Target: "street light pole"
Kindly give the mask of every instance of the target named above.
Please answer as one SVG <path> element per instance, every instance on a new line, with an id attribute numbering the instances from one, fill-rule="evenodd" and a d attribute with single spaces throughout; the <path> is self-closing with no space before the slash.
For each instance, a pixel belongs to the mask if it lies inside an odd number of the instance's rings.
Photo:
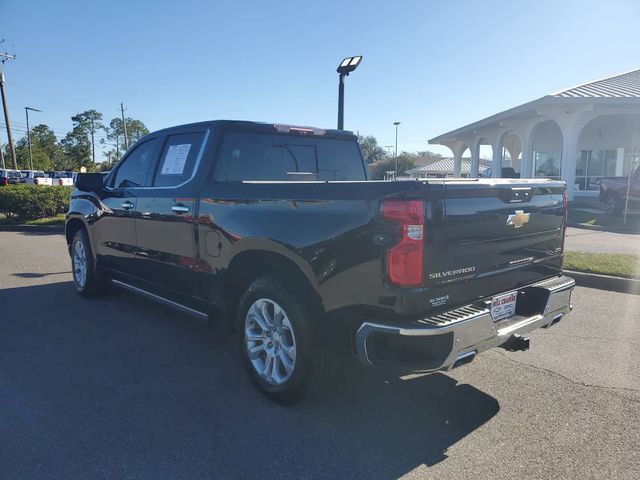
<path id="1" fill-rule="evenodd" d="M 356 69 L 362 59 L 362 56 L 346 57 L 340 64 L 337 69 L 339 76 L 338 105 L 338 130 L 344 130 L 344 78 L 349 75 L 349 73 Z"/>
<path id="2" fill-rule="evenodd" d="M 41 112 L 41 110 L 29 107 L 24 107 L 25 109 L 26 118 L 27 132 L 28 148 L 30 163 L 30 169 L 33 170 L 32 145 L 31 142 L 30 132 L 29 119 L 29 111 Z"/>
<path id="3" fill-rule="evenodd" d="M 397 181 L 398 173 L 398 126 L 399 126 L 401 122 L 394 122 L 393 124 L 395 127 L 395 177 Z"/>
<path id="4" fill-rule="evenodd" d="M 344 80 L 345 74 L 340 72 L 339 79 L 338 104 L 338 122 L 337 126 L 338 130 L 344 130 Z"/>

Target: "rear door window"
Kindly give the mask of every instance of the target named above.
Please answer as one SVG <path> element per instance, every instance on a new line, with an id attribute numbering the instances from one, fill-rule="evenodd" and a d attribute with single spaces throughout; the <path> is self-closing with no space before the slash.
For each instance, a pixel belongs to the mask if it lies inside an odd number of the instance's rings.
<path id="1" fill-rule="evenodd" d="M 155 186 L 166 187 L 175 186 L 184 183 L 192 177 L 198 156 L 202 146 L 204 134 L 200 132 L 198 133 L 190 133 L 169 135 L 161 153 L 153 184 Z"/>
<path id="2" fill-rule="evenodd" d="M 243 133 L 229 132 L 224 137 L 218 159 L 215 177 L 216 181 L 280 181 L 319 180 L 365 180 L 366 176 L 359 150 L 355 141 L 349 139 L 343 140 L 328 138 L 313 138 L 279 134 Z"/>

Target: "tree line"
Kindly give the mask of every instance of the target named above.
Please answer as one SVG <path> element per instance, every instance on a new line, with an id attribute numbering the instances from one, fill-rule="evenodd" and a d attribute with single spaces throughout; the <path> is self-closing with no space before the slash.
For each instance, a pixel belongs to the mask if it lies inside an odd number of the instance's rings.
<path id="1" fill-rule="evenodd" d="M 33 169 L 63 171 L 68 170 L 79 171 L 82 166 L 88 171 L 109 170 L 121 157 L 125 152 L 125 125 L 129 146 L 150 132 L 141 120 L 126 117 L 124 124 L 121 118 L 113 118 L 108 124 L 104 123 L 103 114 L 95 110 L 87 110 L 71 117 L 72 129 L 59 140 L 52 128 L 45 124 L 38 124 L 30 129 Z M 19 169 L 29 169 L 31 165 L 29 153 L 28 138 L 26 134 L 15 145 L 17 164 Z M 5 161 L 11 158 L 8 145 L 3 146 Z M 95 158 L 100 158 L 100 151 L 107 160 L 97 163 Z"/>
<path id="2" fill-rule="evenodd" d="M 385 178 L 385 173 L 391 171 L 395 171 L 396 165 L 396 156 L 389 153 L 380 145 L 374 136 L 358 136 L 358 142 L 368 169 L 370 179 L 375 180 L 381 180 Z M 403 151 L 397 155 L 398 167 L 398 176 L 404 175 L 406 171 L 418 166 L 427 165 L 444 158 L 443 156 L 429 151 L 409 152 Z"/>

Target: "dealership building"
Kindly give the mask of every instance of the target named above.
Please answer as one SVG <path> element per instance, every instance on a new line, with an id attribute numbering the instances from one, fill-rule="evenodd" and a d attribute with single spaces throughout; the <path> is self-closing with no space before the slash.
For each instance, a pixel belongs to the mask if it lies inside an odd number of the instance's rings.
<path id="1" fill-rule="evenodd" d="M 601 178 L 611 176 L 623 176 L 640 163 L 640 69 L 555 92 L 538 99 L 496 114 L 431 139 L 428 143 L 448 146 L 453 154 L 455 176 L 461 176 L 463 154 L 471 158 L 470 177 L 478 177 L 481 146 L 486 145 L 491 147 L 491 172 L 494 177 L 501 177 L 502 167 L 512 167 L 524 178 L 545 178 L 562 179 L 567 183 L 569 198 L 597 195 Z"/>

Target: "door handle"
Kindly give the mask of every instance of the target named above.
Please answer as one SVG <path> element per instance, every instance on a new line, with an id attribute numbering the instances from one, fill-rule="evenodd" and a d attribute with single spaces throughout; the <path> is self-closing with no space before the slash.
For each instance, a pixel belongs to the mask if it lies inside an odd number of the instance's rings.
<path id="1" fill-rule="evenodd" d="M 130 210 L 134 208 L 134 204 L 129 201 L 126 201 L 121 204 L 122 208 L 126 210 Z"/>
<path id="2" fill-rule="evenodd" d="M 172 206 L 172 210 L 177 213 L 187 213 L 190 211 L 189 207 L 182 205 L 179 204 L 177 205 Z"/>

